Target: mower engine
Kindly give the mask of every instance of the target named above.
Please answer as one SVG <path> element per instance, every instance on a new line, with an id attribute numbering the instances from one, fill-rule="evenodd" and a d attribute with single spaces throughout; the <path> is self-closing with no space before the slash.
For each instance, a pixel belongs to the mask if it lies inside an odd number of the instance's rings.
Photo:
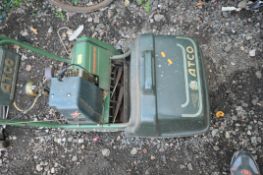
<path id="1" fill-rule="evenodd" d="M 113 64 L 109 57 L 120 53 L 111 46 L 94 39 L 84 37 L 79 39 L 78 39 L 74 46 L 71 57 L 71 67 L 66 71 L 64 76 L 62 79 L 56 78 L 51 78 L 51 83 L 49 101 L 49 105 L 56 108 L 59 112 L 65 116 L 68 122 L 77 124 L 98 123 L 104 124 L 110 122 L 110 108 L 109 110 L 110 101 L 111 73 Z"/>

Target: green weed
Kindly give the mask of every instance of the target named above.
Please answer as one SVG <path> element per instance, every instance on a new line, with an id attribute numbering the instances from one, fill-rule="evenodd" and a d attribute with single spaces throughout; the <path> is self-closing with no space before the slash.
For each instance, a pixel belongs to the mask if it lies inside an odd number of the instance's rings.
<path id="1" fill-rule="evenodd" d="M 65 21 L 66 17 L 66 15 L 64 11 L 55 11 L 55 17 L 59 18 L 60 20 Z"/>
<path id="2" fill-rule="evenodd" d="M 149 13 L 151 12 L 151 0 L 136 0 L 138 4 L 143 6 L 146 12 Z"/>

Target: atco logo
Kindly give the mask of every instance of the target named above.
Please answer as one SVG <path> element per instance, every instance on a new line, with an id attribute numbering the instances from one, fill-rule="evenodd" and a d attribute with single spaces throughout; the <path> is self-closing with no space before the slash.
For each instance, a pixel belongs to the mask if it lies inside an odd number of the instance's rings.
<path id="1" fill-rule="evenodd" d="M 7 93 L 11 93 L 12 85 L 13 74 L 14 72 L 15 63 L 12 59 L 8 58 L 6 58 L 4 64 L 3 73 L 1 81 L 1 88 L 3 92 Z"/>
<path id="2" fill-rule="evenodd" d="M 194 50 L 192 46 L 187 46 L 186 48 L 186 52 L 187 62 L 188 72 L 191 76 L 196 77 L 195 58 Z"/>

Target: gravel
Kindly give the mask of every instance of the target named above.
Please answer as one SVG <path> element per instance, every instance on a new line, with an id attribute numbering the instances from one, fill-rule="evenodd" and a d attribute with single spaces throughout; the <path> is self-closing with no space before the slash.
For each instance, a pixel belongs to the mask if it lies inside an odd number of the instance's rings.
<path id="1" fill-rule="evenodd" d="M 36 166 L 36 170 L 39 172 L 43 170 L 43 169 L 42 165 L 38 164 Z"/>
<path id="2" fill-rule="evenodd" d="M 191 171 L 193 170 L 192 164 L 190 162 L 187 166 L 188 170 Z"/>
<path id="3" fill-rule="evenodd" d="M 102 149 L 101 151 L 103 156 L 108 157 L 110 154 L 110 150 L 106 148 L 107 149 Z"/>
<path id="4" fill-rule="evenodd" d="M 78 159 L 76 155 L 72 157 L 72 161 L 77 161 Z"/>
<path id="5" fill-rule="evenodd" d="M 260 71 L 256 71 L 256 73 L 255 73 L 257 78 L 260 79 L 262 78 L 262 73 Z"/>
<path id="6" fill-rule="evenodd" d="M 253 49 L 249 51 L 249 55 L 250 57 L 254 57 L 256 54 L 256 49 Z"/>

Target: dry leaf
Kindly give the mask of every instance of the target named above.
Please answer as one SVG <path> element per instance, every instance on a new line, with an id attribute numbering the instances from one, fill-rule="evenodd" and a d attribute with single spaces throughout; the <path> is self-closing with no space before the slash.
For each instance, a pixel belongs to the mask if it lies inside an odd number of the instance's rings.
<path id="1" fill-rule="evenodd" d="M 37 29 L 31 26 L 30 29 L 33 34 L 37 35 L 38 33 Z"/>
<path id="2" fill-rule="evenodd" d="M 202 0 L 198 0 L 195 5 L 195 7 L 200 8 L 198 9 L 202 9 L 205 5 L 205 2 Z"/>

